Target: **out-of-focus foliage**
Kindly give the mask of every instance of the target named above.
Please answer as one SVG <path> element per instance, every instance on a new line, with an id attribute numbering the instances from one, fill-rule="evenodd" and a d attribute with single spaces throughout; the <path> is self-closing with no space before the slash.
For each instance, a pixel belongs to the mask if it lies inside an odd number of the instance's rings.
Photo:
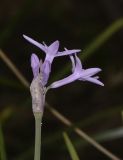
<path id="1" fill-rule="evenodd" d="M 82 49 L 82 53 L 79 54 L 83 63 L 84 68 L 97 66 L 103 69 L 100 76 L 105 85 L 103 88 L 88 83 L 76 82 L 58 89 L 49 91 L 46 98 L 49 103 L 63 114 L 73 120 L 74 124 L 78 126 L 101 143 L 105 147 L 123 159 L 122 147 L 123 139 L 121 135 L 122 129 L 122 119 L 121 112 L 123 109 L 123 65 L 122 61 L 123 57 L 123 2 L 120 0 L 119 1 L 111 0 L 92 1 L 86 0 L 81 1 L 65 0 L 52 1 L 48 0 L 37 1 L 27 0 L 18 0 L 14 1 L 4 0 L 0 6 L 0 19 L 1 23 L 0 28 L 0 42 L 1 48 L 30 82 L 31 82 L 32 76 L 30 65 L 30 57 L 31 53 L 37 53 L 41 58 L 45 58 L 43 54 L 40 50 L 26 42 L 21 35 L 26 34 L 40 42 L 44 41 L 48 44 L 58 39 L 61 44 L 61 51 L 65 46 L 69 49 L 78 48 Z M 5 144 L 2 149 L 3 157 L 6 157 L 10 160 L 24 160 L 33 159 L 34 135 L 34 120 L 31 107 L 31 100 L 29 92 L 23 86 L 2 60 L 1 59 L 0 66 L 0 121 L 2 128 L 0 135 L 2 135 L 3 144 Z M 46 110 L 45 110 L 42 129 L 42 159 L 57 159 L 61 160 L 69 158 L 61 133 L 65 129 L 69 132 L 75 143 L 75 146 L 81 159 L 87 160 L 92 159 L 106 159 L 106 157 L 75 134 L 72 129 L 65 128 L 58 120 Z M 62 57 L 54 60 L 50 81 L 51 82 L 64 76 L 71 72 L 71 68 L 70 59 L 67 57 Z"/>
<path id="2" fill-rule="evenodd" d="M 3 133 L 2 128 L 0 123 L 0 159 L 2 160 L 6 160 L 6 155 L 5 146 Z"/>

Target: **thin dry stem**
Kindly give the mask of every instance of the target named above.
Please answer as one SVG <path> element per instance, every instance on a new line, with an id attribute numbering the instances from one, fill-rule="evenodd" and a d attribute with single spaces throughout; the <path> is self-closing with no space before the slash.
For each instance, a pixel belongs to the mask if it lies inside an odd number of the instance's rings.
<path id="1" fill-rule="evenodd" d="M 27 88 L 29 88 L 29 83 L 25 78 L 20 72 L 15 65 L 7 56 L 1 49 L 0 51 L 0 56 L 1 58 L 11 70 L 16 76 L 23 85 Z"/>
<path id="2" fill-rule="evenodd" d="M 74 127 L 73 129 L 79 136 L 83 138 L 92 145 L 98 150 L 104 154 L 108 157 L 113 160 L 122 160 L 116 156 L 112 153 L 97 142 L 92 138 L 89 136 L 79 128 L 78 127 Z M 20 81 L 26 88 L 29 88 L 29 83 L 17 68 L 13 63 L 6 55 L 1 49 L 0 51 L 0 56 L 2 59 L 7 65 Z M 73 126 L 73 123 L 68 119 L 60 113 L 55 109 L 52 107 L 46 102 L 46 105 L 49 111 L 59 120 L 64 124 L 69 127 Z"/>

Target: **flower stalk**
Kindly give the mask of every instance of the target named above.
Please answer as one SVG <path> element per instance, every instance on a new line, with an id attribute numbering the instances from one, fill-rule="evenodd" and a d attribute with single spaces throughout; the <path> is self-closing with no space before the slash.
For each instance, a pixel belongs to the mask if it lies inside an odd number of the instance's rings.
<path id="1" fill-rule="evenodd" d="M 40 160 L 41 158 L 41 131 L 42 117 L 43 114 L 41 112 L 37 113 L 39 112 L 35 113 L 34 112 L 35 122 L 35 147 L 34 156 L 34 160 Z"/>

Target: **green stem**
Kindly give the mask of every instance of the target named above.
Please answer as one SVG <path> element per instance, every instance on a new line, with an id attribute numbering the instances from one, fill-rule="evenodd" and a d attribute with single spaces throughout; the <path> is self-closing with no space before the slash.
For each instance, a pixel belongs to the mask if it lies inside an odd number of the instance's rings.
<path id="1" fill-rule="evenodd" d="M 41 127 L 42 117 L 42 113 L 40 112 L 36 113 L 34 113 L 35 121 L 35 149 L 34 156 L 34 160 L 40 160 L 41 154 Z"/>

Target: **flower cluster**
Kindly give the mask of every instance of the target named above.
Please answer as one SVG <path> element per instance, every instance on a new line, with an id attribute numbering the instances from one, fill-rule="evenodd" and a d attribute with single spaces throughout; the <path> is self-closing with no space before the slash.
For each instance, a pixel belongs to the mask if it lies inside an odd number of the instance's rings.
<path id="1" fill-rule="evenodd" d="M 56 41 L 52 43 L 52 44 L 48 46 L 44 43 L 42 44 L 25 35 L 22 36 L 28 41 L 42 50 L 46 55 L 43 63 L 41 59 L 40 61 L 36 54 L 32 53 L 31 58 L 31 64 L 33 75 L 33 79 L 30 88 L 32 99 L 33 112 L 36 113 L 43 113 L 44 109 L 45 97 L 47 90 L 49 90 L 51 88 L 57 88 L 70 83 L 76 80 L 85 81 L 87 81 L 103 86 L 105 85 L 100 81 L 99 82 L 99 77 L 94 75 L 101 71 L 101 69 L 99 68 L 95 68 L 83 69 L 81 62 L 77 55 L 77 53 L 81 51 L 81 50 L 78 49 L 68 50 L 65 48 L 65 50 L 61 52 L 58 51 L 59 47 L 59 41 Z M 72 65 L 72 74 L 69 76 L 61 80 L 54 82 L 47 87 L 46 87 L 49 77 L 51 70 L 52 63 L 55 57 L 64 56 L 66 56 L 67 54 L 70 58 Z"/>
<path id="2" fill-rule="evenodd" d="M 50 45 L 48 46 L 44 43 L 42 44 L 29 37 L 25 35 L 22 36 L 28 41 L 42 50 L 46 55 L 43 64 L 41 59 L 40 61 L 36 54 L 33 53 L 31 56 L 31 65 L 33 73 L 34 79 L 38 76 L 39 73 L 41 73 L 41 84 L 45 87 L 48 81 L 49 76 L 51 71 L 51 66 L 54 59 L 56 57 L 69 55 L 72 63 L 72 74 L 69 76 L 61 80 L 59 80 L 53 83 L 49 86 L 48 85 L 47 89 L 54 88 L 56 88 L 67 84 L 72 82 L 76 80 L 84 81 L 88 81 L 99 85 L 104 86 L 104 84 L 100 81 L 98 76 L 93 76 L 97 73 L 101 71 L 101 69 L 99 68 L 95 68 L 83 69 L 81 62 L 77 55 L 77 53 L 81 51 L 82 50 L 77 49 L 69 50 L 65 49 L 64 51 L 60 52 L 58 51 L 59 47 L 59 42 L 58 40 L 54 42 Z"/>

